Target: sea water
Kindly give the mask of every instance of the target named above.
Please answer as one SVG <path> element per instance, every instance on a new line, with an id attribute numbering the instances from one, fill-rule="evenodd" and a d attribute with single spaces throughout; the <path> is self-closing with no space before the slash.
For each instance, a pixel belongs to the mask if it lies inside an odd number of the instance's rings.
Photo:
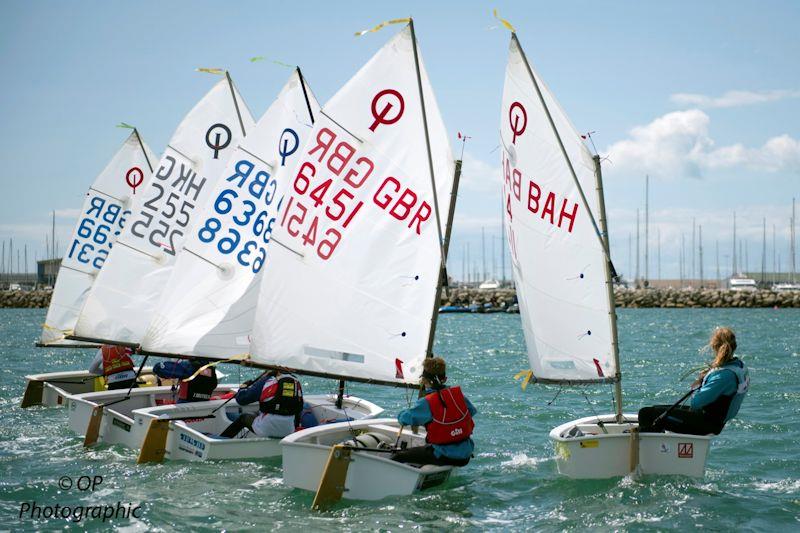
<path id="1" fill-rule="evenodd" d="M 671 403 L 689 388 L 693 376 L 680 381 L 682 375 L 710 358 L 700 351 L 715 326 L 728 325 L 736 331 L 740 354 L 751 369 L 751 388 L 738 417 L 713 441 L 704 478 L 650 477 L 573 481 L 558 475 L 548 433 L 554 426 L 581 416 L 611 412 L 611 386 L 563 388 L 530 384 L 524 393 L 512 376 L 528 367 L 518 315 L 444 315 L 440 317 L 435 351 L 448 361 L 449 384 L 460 384 L 477 409 L 474 458 L 467 467 L 456 470 L 448 483 L 414 495 L 375 502 L 342 502 L 326 513 L 310 511 L 313 494 L 283 486 L 280 459 L 199 463 L 175 462 L 138 467 L 135 453 L 125 448 L 104 446 L 86 450 L 68 427 L 64 408 L 19 408 L 26 374 L 88 368 L 92 351 L 33 348 L 45 311 L 0 309 L 0 530 L 107 528 L 178 530 L 297 530 L 400 530 L 410 529 L 531 530 L 688 530 L 698 527 L 719 530 L 800 529 L 800 309 L 624 309 L 618 310 L 625 412 L 635 412 L 642 404 Z M 91 517 L 76 523 L 62 518 L 34 519 L 19 513 L 25 503 L 43 506 L 139 506 L 138 516 L 107 521 Z M 347 391 L 380 404 L 390 416 L 416 399 L 403 389 L 353 384 Z M 306 392 L 333 392 L 336 386 L 331 380 L 303 379 Z M 226 365 L 227 382 L 252 377 L 256 371 Z M 82 475 L 86 479 L 103 480 L 81 491 L 76 485 Z M 63 475 L 75 483 L 68 491 L 58 486 Z"/>

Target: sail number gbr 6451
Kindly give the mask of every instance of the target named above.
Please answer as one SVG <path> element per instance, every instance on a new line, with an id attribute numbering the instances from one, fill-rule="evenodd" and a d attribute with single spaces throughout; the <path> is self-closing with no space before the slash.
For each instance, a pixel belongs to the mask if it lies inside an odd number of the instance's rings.
<path id="1" fill-rule="evenodd" d="M 337 141 L 337 134 L 330 129 L 323 127 L 318 132 L 295 176 L 285 208 L 282 213 L 280 225 L 285 228 L 289 235 L 299 240 L 304 247 L 312 246 L 321 259 L 328 260 L 333 254 L 351 223 L 364 208 L 365 184 L 375 170 L 375 163 L 367 154 L 359 152 L 354 146 L 343 140 Z M 381 179 L 381 183 L 372 197 L 371 202 L 417 235 L 421 234 L 422 226 L 431 218 L 432 207 L 398 177 L 386 176 Z"/>

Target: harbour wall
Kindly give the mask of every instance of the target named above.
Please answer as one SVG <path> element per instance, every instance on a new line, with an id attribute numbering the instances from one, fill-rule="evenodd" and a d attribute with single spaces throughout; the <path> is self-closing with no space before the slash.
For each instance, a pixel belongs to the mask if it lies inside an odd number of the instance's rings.
<path id="1" fill-rule="evenodd" d="M 730 308 L 734 307 L 751 308 L 777 307 L 782 308 L 800 308 L 800 291 L 775 292 L 768 290 L 746 292 L 715 289 L 689 290 L 667 289 L 630 289 L 618 287 L 614 289 L 617 307 L 640 308 L 652 307 L 673 308 Z M 516 291 L 510 288 L 482 290 L 474 288 L 449 288 L 443 292 L 441 302 L 442 306 L 464 306 L 489 304 L 488 309 L 506 309 L 516 301 Z M 24 291 L 12 291 L 0 291 L 0 308 L 46 308 L 49 304 L 52 291 L 46 290 Z"/>
<path id="2" fill-rule="evenodd" d="M 668 289 L 632 289 L 616 287 L 614 292 L 617 307 L 638 308 L 654 307 L 667 308 L 763 308 L 768 307 L 791 308 L 800 308 L 800 291 L 775 292 L 768 290 L 762 290 L 747 292 L 722 289 L 704 289 L 690 290 Z M 465 306 L 490 304 L 490 308 L 507 308 L 515 302 L 515 290 L 510 288 L 489 290 L 482 290 L 471 288 L 452 288 L 443 293 L 441 306 Z"/>

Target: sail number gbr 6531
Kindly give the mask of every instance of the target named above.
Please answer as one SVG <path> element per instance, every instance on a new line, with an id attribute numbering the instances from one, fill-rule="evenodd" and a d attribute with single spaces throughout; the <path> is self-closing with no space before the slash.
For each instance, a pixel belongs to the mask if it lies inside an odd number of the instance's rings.
<path id="1" fill-rule="evenodd" d="M 280 224 L 290 236 L 299 240 L 304 247 L 311 246 L 322 260 L 327 260 L 332 256 L 347 230 L 356 217 L 364 209 L 365 184 L 375 170 L 375 161 L 365 153 L 361 153 L 351 144 L 342 140 L 337 141 L 337 134 L 324 126 L 318 132 L 295 176 L 285 208 L 282 213 Z M 398 177 L 386 176 L 381 179 L 381 183 L 372 197 L 371 202 L 417 235 L 421 234 L 422 226 L 431 218 L 432 207 Z"/>

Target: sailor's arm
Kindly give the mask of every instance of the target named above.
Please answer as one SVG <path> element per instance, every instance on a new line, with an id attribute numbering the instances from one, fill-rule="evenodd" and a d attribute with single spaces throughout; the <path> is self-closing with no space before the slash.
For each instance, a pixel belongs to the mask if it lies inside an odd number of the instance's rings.
<path id="1" fill-rule="evenodd" d="M 729 395 L 735 393 L 736 389 L 736 382 L 735 375 L 730 371 L 720 370 L 714 372 L 708 376 L 701 388 L 691 398 L 691 406 L 692 410 L 700 410 L 718 399 L 721 395 Z"/>
<path id="2" fill-rule="evenodd" d="M 400 411 L 397 418 L 399 423 L 406 426 L 420 426 L 431 422 L 433 417 L 428 403 L 424 398 L 419 399 L 414 407 Z"/>
<path id="3" fill-rule="evenodd" d="M 91 362 L 88 370 L 90 374 L 97 375 L 103 375 L 103 366 L 102 351 L 103 350 L 99 349 L 96 354 L 94 358 Z"/>

